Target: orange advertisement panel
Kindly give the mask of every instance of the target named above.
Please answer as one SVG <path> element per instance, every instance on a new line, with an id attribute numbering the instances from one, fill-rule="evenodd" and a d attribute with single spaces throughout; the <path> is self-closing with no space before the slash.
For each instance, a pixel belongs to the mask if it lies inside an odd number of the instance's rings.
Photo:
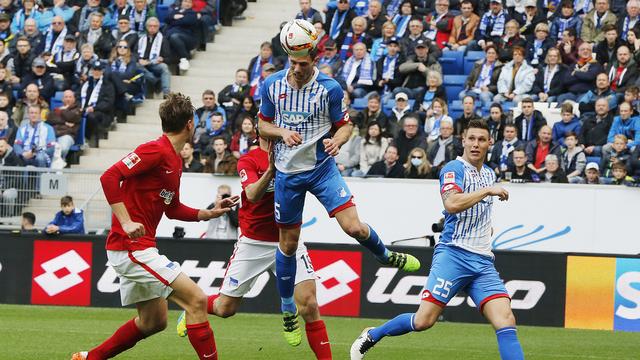
<path id="1" fill-rule="evenodd" d="M 569 256 L 567 260 L 567 282 L 565 324 L 566 328 L 613 330 L 614 286 L 615 282 L 616 258 Z"/>

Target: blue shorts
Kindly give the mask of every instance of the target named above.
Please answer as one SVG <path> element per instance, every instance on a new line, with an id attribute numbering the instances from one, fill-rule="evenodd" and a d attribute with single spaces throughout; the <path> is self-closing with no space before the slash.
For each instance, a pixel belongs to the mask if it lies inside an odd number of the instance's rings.
<path id="1" fill-rule="evenodd" d="M 435 249 L 431 268 L 426 285 L 422 292 L 422 300 L 431 302 L 443 307 L 462 289 L 469 295 L 480 311 L 486 302 L 493 299 L 503 297 L 510 297 L 496 269 L 492 258 L 471 252 L 455 246 L 445 245 L 438 245 Z"/>
<path id="2" fill-rule="evenodd" d="M 277 171 L 275 179 L 275 216 L 277 224 L 281 227 L 296 227 L 302 225 L 302 215 L 307 191 L 311 192 L 321 203 L 332 217 L 338 212 L 354 205 L 352 199 L 352 195 L 340 173 L 333 158 L 329 158 L 313 170 L 294 174 L 288 174 Z"/>

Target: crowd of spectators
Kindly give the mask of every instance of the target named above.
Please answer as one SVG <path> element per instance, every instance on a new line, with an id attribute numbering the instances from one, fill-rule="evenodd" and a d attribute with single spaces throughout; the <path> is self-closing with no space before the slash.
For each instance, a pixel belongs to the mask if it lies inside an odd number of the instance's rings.
<path id="1" fill-rule="evenodd" d="M 377 176 L 397 178 L 436 178 L 444 164 L 462 154 L 462 132 L 471 119 L 484 118 L 490 127 L 491 145 L 487 163 L 501 180 L 524 182 L 634 184 L 640 180 L 640 44 L 640 0 L 600 0 L 331 0 L 325 9 L 314 9 L 310 0 L 299 0 L 300 10 L 295 17 L 313 23 L 319 34 L 319 70 L 336 79 L 343 87 L 346 105 L 367 103 L 364 109 L 349 108 L 355 130 L 336 160 L 344 176 Z M 197 138 L 195 148 L 183 151 L 186 171 L 194 167 L 193 150 L 199 153 L 200 165 L 194 169 L 226 174 L 230 163 L 243 154 L 254 134 L 249 125 L 259 101 L 259 89 L 265 77 L 290 65 L 277 36 L 263 43 L 247 68 L 238 70 L 235 81 L 220 93 L 220 110 L 211 112 L 227 116 L 220 128 L 206 128 L 216 136 L 206 144 Z M 464 55 L 471 51 L 485 53 L 472 67 L 462 90 L 454 99 L 445 88 L 442 59 L 450 51 Z M 546 103 L 560 112 L 560 119 L 551 119 L 536 109 L 536 103 Z M 462 113 L 452 117 L 449 110 L 455 101 L 461 103 Z"/>
<path id="2" fill-rule="evenodd" d="M 79 150 L 84 146 L 97 147 L 118 119 L 122 119 L 148 96 L 167 95 L 171 89 L 171 74 L 187 71 L 193 50 L 205 50 L 207 42 L 212 41 L 218 19 L 215 0 L 179 0 L 163 3 L 163 14 L 158 13 L 159 5 L 152 0 L 8 0 L 0 4 L 0 135 L 10 148 L 8 163 L 14 165 L 30 165 L 40 167 L 64 167 L 69 152 Z"/>

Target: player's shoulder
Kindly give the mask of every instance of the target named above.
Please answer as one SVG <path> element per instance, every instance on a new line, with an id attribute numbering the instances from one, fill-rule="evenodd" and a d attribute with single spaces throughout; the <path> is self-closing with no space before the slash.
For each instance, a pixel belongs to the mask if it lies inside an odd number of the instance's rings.
<path id="1" fill-rule="evenodd" d="M 442 168 L 441 173 L 442 174 L 443 174 L 447 172 L 459 172 L 464 170 L 464 163 L 458 159 L 454 159 L 446 163 L 446 165 Z"/>

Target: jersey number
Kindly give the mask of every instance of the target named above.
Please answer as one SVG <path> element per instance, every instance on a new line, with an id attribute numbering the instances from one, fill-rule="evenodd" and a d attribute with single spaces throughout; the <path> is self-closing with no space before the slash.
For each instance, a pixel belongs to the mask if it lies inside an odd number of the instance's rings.
<path id="1" fill-rule="evenodd" d="M 438 284 L 435 285 L 432 291 L 432 293 L 436 295 L 441 296 L 444 298 L 448 298 L 451 289 L 452 283 L 441 278 L 437 278 Z"/>
<path id="2" fill-rule="evenodd" d="M 280 204 L 276 202 L 274 212 L 276 220 L 280 220 Z"/>
<path id="3" fill-rule="evenodd" d="M 305 255 L 301 255 L 301 259 L 304 263 L 307 273 L 313 273 L 314 271 L 311 261 L 311 260 L 308 254 L 303 254 Z"/>

